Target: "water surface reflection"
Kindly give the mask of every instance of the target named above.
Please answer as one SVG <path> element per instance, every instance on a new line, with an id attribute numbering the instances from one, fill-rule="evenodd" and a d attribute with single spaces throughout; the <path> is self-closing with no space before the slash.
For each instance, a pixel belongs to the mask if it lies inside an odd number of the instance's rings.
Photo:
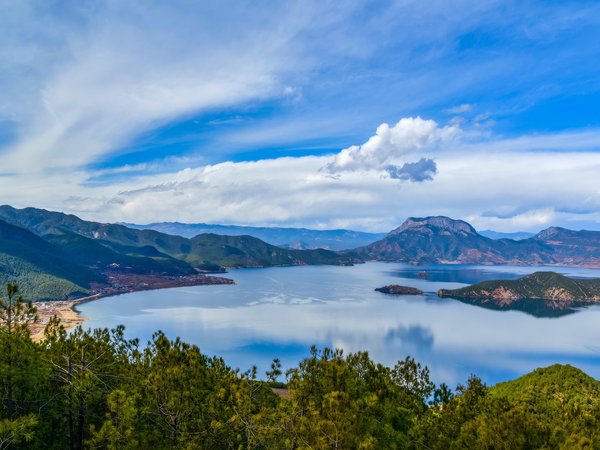
<path id="1" fill-rule="evenodd" d="M 346 351 L 367 350 L 376 361 L 391 365 L 408 354 L 428 365 L 436 382 L 458 383 L 474 372 L 490 384 L 520 375 L 535 368 L 557 362 L 573 364 L 600 378 L 600 349 L 590 344 L 600 340 L 600 306 L 581 308 L 559 318 L 538 318 L 520 311 L 499 311 L 474 306 L 452 299 L 438 299 L 434 293 L 441 288 L 454 288 L 486 279 L 516 277 L 532 272 L 538 268 L 507 267 L 443 266 L 414 267 L 398 264 L 370 263 L 351 267 L 328 266 L 237 270 L 228 274 L 236 280 L 236 285 L 191 287 L 127 294 L 81 305 L 77 308 L 88 318 L 87 326 L 115 327 L 118 323 L 126 325 L 128 335 L 146 341 L 158 329 L 198 345 L 205 353 L 223 356 L 230 365 L 244 369 L 256 364 L 263 373 L 273 357 L 279 357 L 288 368 L 307 355 L 310 345 L 341 347 Z M 423 296 L 390 296 L 376 292 L 373 288 L 393 283 L 414 286 L 427 293 Z M 573 276 L 600 276 L 598 271 L 582 269 L 558 269 L 562 273 Z M 432 275 L 425 278 L 417 274 L 425 270 Z"/>

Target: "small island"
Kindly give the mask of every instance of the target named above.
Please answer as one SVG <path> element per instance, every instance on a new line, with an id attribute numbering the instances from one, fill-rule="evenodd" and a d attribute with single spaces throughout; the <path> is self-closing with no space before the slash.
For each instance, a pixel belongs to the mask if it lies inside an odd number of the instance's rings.
<path id="1" fill-rule="evenodd" d="M 487 281 L 455 290 L 442 289 L 437 292 L 439 297 L 451 297 L 461 299 L 477 300 L 483 303 L 491 301 L 504 306 L 523 300 L 542 300 L 553 303 L 555 307 L 568 307 L 581 304 L 600 303 L 600 279 L 574 279 L 555 272 L 537 272 L 515 280 L 499 280 Z"/>
<path id="2" fill-rule="evenodd" d="M 397 285 L 389 285 L 379 288 L 375 288 L 375 291 L 381 292 L 386 294 L 397 295 L 423 295 L 424 292 L 416 288 L 412 287 Z"/>

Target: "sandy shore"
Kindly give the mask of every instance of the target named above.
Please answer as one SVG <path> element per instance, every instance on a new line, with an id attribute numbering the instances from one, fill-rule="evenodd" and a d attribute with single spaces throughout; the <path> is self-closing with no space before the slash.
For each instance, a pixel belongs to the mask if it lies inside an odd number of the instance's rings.
<path id="1" fill-rule="evenodd" d="M 45 327 L 53 316 L 57 316 L 60 320 L 62 325 L 67 329 L 72 328 L 84 322 L 86 318 L 75 311 L 74 307 L 79 304 L 91 301 L 104 297 L 100 295 L 91 296 L 74 300 L 37 302 L 35 305 L 38 311 L 38 317 L 39 321 L 31 327 L 31 335 L 33 340 L 38 342 L 42 340 Z"/>
<path id="2" fill-rule="evenodd" d="M 79 302 L 76 300 L 64 300 L 66 301 L 42 302 L 37 302 L 35 305 L 38 310 L 38 317 L 39 321 L 35 324 L 31 326 L 31 338 L 35 341 L 40 341 L 44 336 L 44 330 L 53 316 L 58 317 L 65 328 L 71 328 L 84 322 L 85 318 L 76 313 L 73 307 Z"/>

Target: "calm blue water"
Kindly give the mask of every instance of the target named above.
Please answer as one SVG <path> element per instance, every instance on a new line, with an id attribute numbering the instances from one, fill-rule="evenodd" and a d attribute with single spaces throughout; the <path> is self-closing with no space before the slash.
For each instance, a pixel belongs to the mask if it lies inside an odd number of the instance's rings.
<path id="1" fill-rule="evenodd" d="M 538 317 L 523 311 L 498 311 L 471 305 L 452 299 L 438 299 L 434 293 L 441 288 L 454 288 L 488 279 L 515 278 L 539 269 L 507 266 L 440 266 L 418 267 L 400 264 L 369 263 L 352 267 L 318 266 L 235 270 L 226 275 L 236 280 L 236 285 L 190 287 L 140 292 L 107 298 L 77 306 L 77 310 L 88 319 L 84 324 L 89 327 L 113 327 L 124 323 L 128 337 L 139 337 L 145 343 L 156 330 L 162 330 L 170 337 L 180 336 L 184 340 L 198 345 L 205 354 L 222 356 L 229 365 L 245 370 L 255 363 L 262 374 L 274 357 L 280 357 L 285 367 L 291 367 L 308 354 L 311 345 L 338 347 L 348 352 L 367 350 L 375 360 L 391 366 L 409 354 L 430 367 L 434 381 L 455 385 L 474 373 L 490 384 L 516 377 L 536 368 L 558 362 L 576 365 L 594 377 L 600 378 L 600 306 L 580 308 L 560 317 Z M 390 296 L 376 292 L 374 288 L 393 283 L 414 286 L 426 292 L 425 296 Z M 600 271 L 581 269 L 551 269 L 576 277 L 600 277 Z M 427 271 L 427 279 L 423 279 L 422 271 Z"/>

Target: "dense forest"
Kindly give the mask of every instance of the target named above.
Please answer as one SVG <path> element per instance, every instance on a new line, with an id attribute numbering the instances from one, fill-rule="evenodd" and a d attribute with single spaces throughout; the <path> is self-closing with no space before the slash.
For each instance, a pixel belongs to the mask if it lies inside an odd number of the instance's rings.
<path id="1" fill-rule="evenodd" d="M 375 362 L 364 352 L 346 355 L 340 350 L 311 348 L 309 356 L 284 374 L 277 358 L 264 376 L 252 368 L 246 372 L 230 369 L 222 359 L 202 354 L 199 348 L 157 332 L 147 346 L 125 338 L 123 328 L 85 331 L 81 327 L 67 333 L 58 320 L 50 321 L 43 342 L 32 342 L 28 327 L 37 320 L 35 306 L 20 297 L 16 286 L 8 285 L 6 294 L 0 302 L 0 390 L 2 397 L 0 424 L 0 448 L 83 449 L 439 449 L 468 448 L 483 449 L 600 448 L 600 383 L 574 367 L 557 365 L 535 371 L 516 380 L 488 388 L 474 375 L 453 390 L 443 384 L 435 387 L 427 369 L 408 356 L 389 368 Z"/>

